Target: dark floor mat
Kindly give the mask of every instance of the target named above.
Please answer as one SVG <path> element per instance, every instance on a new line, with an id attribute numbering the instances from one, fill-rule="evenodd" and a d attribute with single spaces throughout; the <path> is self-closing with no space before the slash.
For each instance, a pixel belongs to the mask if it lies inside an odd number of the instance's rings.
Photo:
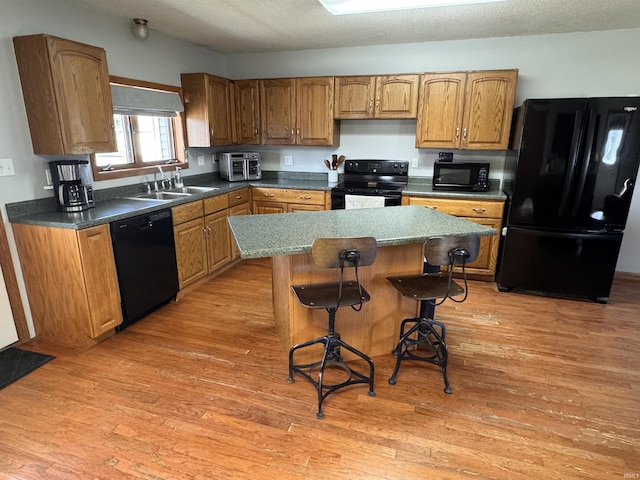
<path id="1" fill-rule="evenodd" d="M 0 389 L 2 389 L 48 362 L 56 357 L 14 347 L 12 347 L 0 353 Z"/>

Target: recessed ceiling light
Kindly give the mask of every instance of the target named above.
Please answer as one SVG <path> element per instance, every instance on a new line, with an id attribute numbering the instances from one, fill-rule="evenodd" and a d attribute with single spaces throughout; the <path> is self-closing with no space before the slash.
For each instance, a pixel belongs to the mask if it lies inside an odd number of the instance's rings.
<path id="1" fill-rule="evenodd" d="M 450 6 L 466 4 L 497 2 L 506 0 L 319 0 L 322 5 L 333 15 L 337 15 L 386 11 L 410 9 L 444 6 Z"/>

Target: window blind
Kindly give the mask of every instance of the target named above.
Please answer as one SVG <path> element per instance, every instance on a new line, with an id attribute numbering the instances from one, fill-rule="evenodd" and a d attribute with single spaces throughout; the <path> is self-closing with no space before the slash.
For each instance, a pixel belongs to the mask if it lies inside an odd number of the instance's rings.
<path id="1" fill-rule="evenodd" d="M 129 86 L 117 85 L 111 84 L 111 89 L 113 108 L 115 114 L 128 115 L 142 115 L 164 117 L 175 117 L 177 112 L 183 112 L 184 108 L 178 93 L 166 91 L 161 91 Z"/>

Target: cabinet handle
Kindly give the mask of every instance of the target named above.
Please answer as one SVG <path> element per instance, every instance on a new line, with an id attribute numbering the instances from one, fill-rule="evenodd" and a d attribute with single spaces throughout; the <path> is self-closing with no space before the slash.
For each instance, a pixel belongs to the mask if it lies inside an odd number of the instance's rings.
<path id="1" fill-rule="evenodd" d="M 456 130 L 455 139 L 458 140 L 459 138 L 460 131 L 460 127 L 457 127 Z"/>
<path id="2" fill-rule="evenodd" d="M 379 110 L 380 108 L 379 99 L 376 99 L 376 110 L 380 111 Z"/>
<path id="3" fill-rule="evenodd" d="M 291 132 L 291 137 L 294 137 L 295 133 L 295 131 L 292 127 Z"/>
<path id="4" fill-rule="evenodd" d="M 428 208 L 433 210 L 437 210 L 437 206 L 427 205 L 425 205 L 425 208 Z"/>
<path id="5" fill-rule="evenodd" d="M 268 197 L 273 197 L 274 195 L 273 193 L 269 193 L 265 192 L 263 195 L 263 196 Z"/>
<path id="6" fill-rule="evenodd" d="M 258 135 L 258 128 L 255 128 L 254 130 L 254 134 L 257 135 Z"/>
<path id="7" fill-rule="evenodd" d="M 303 134 L 302 136 L 301 131 L 298 127 L 297 131 L 297 135 L 301 141 L 302 139 L 303 141 Z"/>
<path id="8" fill-rule="evenodd" d="M 238 200 L 239 200 L 243 198 L 242 195 L 237 195 L 234 197 Z"/>
<path id="9" fill-rule="evenodd" d="M 305 200 L 309 200 L 313 197 L 309 196 L 300 195 L 299 199 Z"/>
<path id="10" fill-rule="evenodd" d="M 467 129 L 466 126 L 463 130 L 463 137 L 462 141 L 466 144 L 467 140 Z"/>
<path id="11" fill-rule="evenodd" d="M 370 99 L 369 104 L 369 111 L 371 112 L 373 109 L 373 99 Z"/>
<path id="12" fill-rule="evenodd" d="M 207 233 L 206 227 L 202 227 L 203 237 L 204 239 L 208 238 Z"/>
<path id="13" fill-rule="evenodd" d="M 473 207 L 472 210 L 477 213 L 482 213 L 486 212 L 486 210 L 485 208 L 477 207 Z"/>
<path id="14" fill-rule="evenodd" d="M 210 137 L 213 138 L 214 136 L 214 129 L 212 128 L 210 128 Z"/>

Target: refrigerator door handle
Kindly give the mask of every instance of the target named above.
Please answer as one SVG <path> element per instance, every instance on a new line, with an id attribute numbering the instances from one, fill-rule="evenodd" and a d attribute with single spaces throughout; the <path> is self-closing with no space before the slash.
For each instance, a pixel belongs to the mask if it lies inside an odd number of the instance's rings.
<path id="1" fill-rule="evenodd" d="M 592 154 L 595 131 L 595 127 L 597 123 L 597 115 L 592 111 L 589 117 L 589 120 L 587 132 L 587 139 L 585 145 L 585 151 L 578 177 L 578 185 L 575 193 L 573 197 L 573 204 L 571 214 L 573 216 L 577 215 L 580 205 L 583 193 L 589 166 Z"/>
<path id="2" fill-rule="evenodd" d="M 582 141 L 582 137 L 583 129 L 582 125 L 583 121 L 583 110 L 577 110 L 574 125 L 568 169 L 565 175 L 561 199 L 559 204 L 558 213 L 559 216 L 563 216 L 566 212 L 572 182 L 579 152 L 579 147 Z"/>

